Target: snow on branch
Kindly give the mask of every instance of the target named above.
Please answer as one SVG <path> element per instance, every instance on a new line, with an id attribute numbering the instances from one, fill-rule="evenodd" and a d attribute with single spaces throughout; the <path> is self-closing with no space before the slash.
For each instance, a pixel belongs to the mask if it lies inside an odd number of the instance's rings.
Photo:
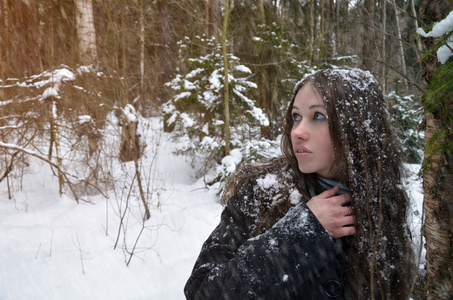
<path id="1" fill-rule="evenodd" d="M 424 37 L 429 37 L 438 38 L 453 31 L 453 10 L 447 16 L 447 17 L 439 22 L 435 23 L 431 31 L 427 33 L 425 31 L 422 27 L 418 28 L 416 32 L 420 35 Z M 440 47 L 437 52 L 438 61 L 442 64 L 445 64 L 450 57 L 453 56 L 453 40 L 450 36 L 450 38 L 446 43 L 446 44 Z"/>

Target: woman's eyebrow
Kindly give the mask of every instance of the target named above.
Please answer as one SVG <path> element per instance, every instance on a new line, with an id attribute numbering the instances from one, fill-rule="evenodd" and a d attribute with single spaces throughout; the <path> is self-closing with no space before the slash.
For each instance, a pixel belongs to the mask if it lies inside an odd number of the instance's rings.
<path id="1" fill-rule="evenodd" d="M 313 110 L 318 109 L 320 108 L 326 110 L 325 105 L 321 104 L 315 104 L 310 106 L 309 105 L 309 110 Z M 300 111 L 300 109 L 295 105 L 293 105 L 292 108 L 292 110 L 296 110 Z"/>
<path id="2" fill-rule="evenodd" d="M 311 110 L 320 108 L 325 109 L 325 106 L 321 104 L 317 104 L 315 105 L 311 105 L 309 108 L 309 110 Z"/>

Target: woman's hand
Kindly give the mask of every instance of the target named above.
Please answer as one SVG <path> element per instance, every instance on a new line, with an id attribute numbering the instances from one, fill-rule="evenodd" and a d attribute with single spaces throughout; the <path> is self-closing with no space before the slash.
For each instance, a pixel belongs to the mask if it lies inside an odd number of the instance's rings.
<path id="1" fill-rule="evenodd" d="M 355 234 L 355 222 L 354 213 L 351 206 L 344 206 L 351 201 L 351 194 L 349 193 L 341 195 L 337 195 L 339 187 L 337 186 L 320 194 L 310 199 L 307 203 L 307 205 L 332 238 L 339 238 L 341 237 Z"/>

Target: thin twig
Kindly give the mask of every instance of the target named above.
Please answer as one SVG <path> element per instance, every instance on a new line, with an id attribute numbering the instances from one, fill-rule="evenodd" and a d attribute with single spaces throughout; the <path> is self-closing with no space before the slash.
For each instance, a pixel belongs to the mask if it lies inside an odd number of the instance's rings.
<path id="1" fill-rule="evenodd" d="M 133 183 L 135 180 L 136 176 L 134 176 L 132 180 L 128 194 L 126 198 L 126 206 L 122 215 L 120 219 L 120 224 L 118 228 L 117 238 L 114 246 L 114 250 L 115 250 L 118 244 L 121 233 L 121 228 L 124 228 L 124 219 L 129 208 L 129 200 L 131 195 L 133 184 Z"/>
<path id="2" fill-rule="evenodd" d="M 72 187 L 72 185 L 68 178 L 67 174 L 55 163 L 40 155 L 35 153 L 36 152 L 26 149 L 22 148 L 16 145 L 10 144 L 6 144 L 2 142 L 0 142 L 0 147 L 6 148 L 7 149 L 16 150 L 27 154 L 37 158 L 47 163 L 51 166 L 54 167 L 62 174 L 75 198 L 77 203 L 79 202 L 79 199 L 76 194 Z"/>
<path id="3" fill-rule="evenodd" d="M 80 244 L 78 236 L 78 234 L 76 234 L 78 245 L 78 247 L 80 255 L 81 264 L 82 270 L 82 274 L 85 275 L 85 273 L 83 261 L 83 255 Z"/>
<path id="4" fill-rule="evenodd" d="M 3 180 L 3 179 L 7 177 L 12 170 L 13 169 L 13 165 L 15 156 L 20 152 L 17 151 L 11 155 L 11 157 L 10 164 L 7 166 L 5 171 L 3 175 L 0 179 L 0 184 Z"/>
<path id="5" fill-rule="evenodd" d="M 40 243 L 36 254 L 35 259 L 37 259 L 41 246 L 41 243 Z"/>
<path id="6" fill-rule="evenodd" d="M 142 227 L 139 234 L 138 235 L 136 239 L 133 247 L 131 252 L 129 253 L 130 255 L 129 259 L 127 263 L 127 265 L 128 267 L 130 263 L 139 240 L 144 230 L 145 226 L 144 223 L 145 225 L 145 220 L 143 220 L 142 225 Z"/>
<path id="7" fill-rule="evenodd" d="M 49 257 L 51 257 L 53 245 L 53 230 L 52 228 L 51 235 L 51 239 L 49 253 Z"/>
<path id="8" fill-rule="evenodd" d="M 150 212 L 147 201 L 146 200 L 142 184 L 141 178 L 140 167 L 138 163 L 137 159 L 134 160 L 135 165 L 135 169 L 136 173 L 137 181 L 141 198 L 145 211 L 145 213 L 144 220 L 148 220 L 150 217 Z"/>
<path id="9" fill-rule="evenodd" d="M 375 62 L 381 63 L 385 65 L 390 68 L 401 76 L 405 78 L 407 82 L 414 86 L 415 87 L 420 91 L 424 93 L 424 90 L 420 87 L 419 87 L 417 83 L 416 83 L 410 79 L 404 74 L 400 71 L 387 63 L 383 61 L 378 59 L 374 59 Z"/>

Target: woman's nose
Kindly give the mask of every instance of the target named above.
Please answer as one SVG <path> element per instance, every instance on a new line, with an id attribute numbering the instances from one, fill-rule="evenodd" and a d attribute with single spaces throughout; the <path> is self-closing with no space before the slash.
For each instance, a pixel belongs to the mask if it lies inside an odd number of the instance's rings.
<path id="1" fill-rule="evenodd" d="M 295 139 L 299 139 L 306 140 L 309 138 L 308 126 L 307 125 L 304 121 L 300 121 L 298 125 L 293 128 L 292 133 L 292 134 Z"/>

